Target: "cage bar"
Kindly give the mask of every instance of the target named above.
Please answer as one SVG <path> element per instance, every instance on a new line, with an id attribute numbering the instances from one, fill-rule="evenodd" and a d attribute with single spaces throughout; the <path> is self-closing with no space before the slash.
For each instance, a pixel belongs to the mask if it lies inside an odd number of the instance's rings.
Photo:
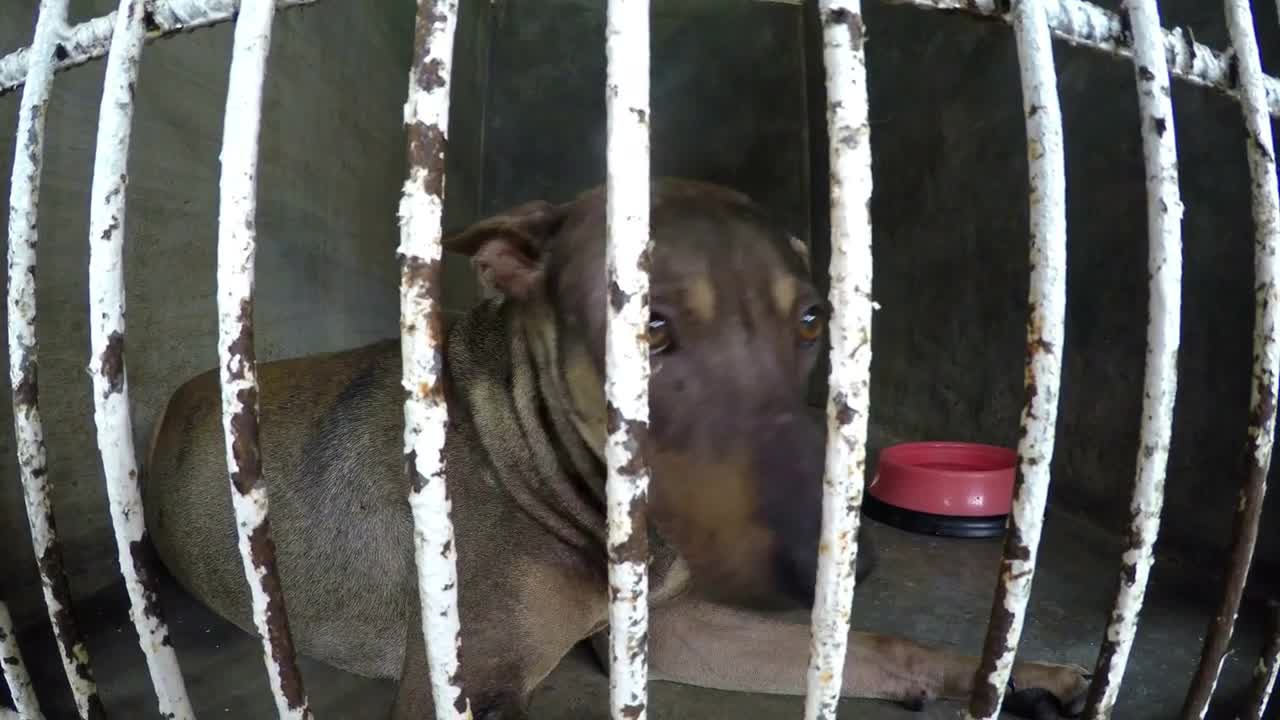
<path id="1" fill-rule="evenodd" d="M 89 655 L 75 617 L 51 504 L 46 449 L 38 400 L 38 357 L 36 285 L 35 274 L 37 256 L 39 195 L 43 162 L 46 114 L 52 82 L 54 49 L 66 26 L 67 0 L 41 0 L 32 46 L 39 62 L 30 63 L 20 104 L 13 174 L 10 187 L 8 229 L 8 325 L 9 375 L 13 406 L 15 443 L 26 511 L 44 599 L 70 690 L 81 718 L 105 716 L 89 661 Z"/>
<path id="2" fill-rule="evenodd" d="M 1264 634 L 1265 642 L 1262 653 L 1254 673 L 1253 680 L 1240 720 L 1263 720 L 1280 668 L 1280 601 L 1272 600 L 1268 605 Z"/>
<path id="3" fill-rule="evenodd" d="M 1161 45 L 1159 13 L 1156 0 L 1126 0 L 1125 6 L 1130 22 L 1146 176 L 1149 247 L 1148 260 L 1149 286 L 1147 344 L 1141 432 L 1134 489 L 1131 499 L 1127 549 L 1123 554 L 1117 594 L 1097 661 L 1084 713 L 1089 720 L 1104 720 L 1110 717 L 1120 689 L 1139 621 L 1159 531 L 1177 385 L 1177 365 L 1180 336 L 1182 261 L 1181 228 L 1183 209 L 1179 188 L 1175 129 L 1168 66 Z"/>
<path id="4" fill-rule="evenodd" d="M 1126 58 L 1132 54 L 1130 37 L 1125 17 L 1084 0 L 1056 0 L 1046 4 L 1045 13 L 1053 35 L 1070 44 Z M 1230 52 L 1218 52 L 1194 40 L 1192 33 L 1186 27 L 1161 31 L 1168 64 L 1173 75 L 1193 84 L 1211 88 L 1237 98 L 1239 93 Z M 1009 0 L 884 0 L 893 4 L 910 5 L 926 9 L 965 12 L 978 16 L 1009 21 Z M 1270 77 L 1264 77 L 1268 108 L 1272 115 L 1280 116 L 1280 80 Z"/>
<path id="5" fill-rule="evenodd" d="M 647 509 L 650 468 L 643 453 L 649 426 L 649 297 L 651 261 L 650 206 L 650 5 L 648 0 L 609 0 L 606 25 L 607 207 L 607 282 L 610 289 L 606 320 L 605 388 L 607 409 L 606 476 L 609 582 L 610 706 L 613 720 L 644 720 L 647 716 L 648 563 L 649 559 Z"/>
<path id="6" fill-rule="evenodd" d="M 125 334 L 125 288 L 123 256 L 128 157 L 138 65 L 144 39 L 145 0 L 121 0 L 108 56 L 99 120 L 91 193 L 89 283 L 91 350 L 89 369 L 93 382 L 94 416 L 120 566 L 130 601 L 130 612 L 163 715 L 176 720 L 194 717 L 157 595 L 153 552 L 146 535 L 131 423 L 124 350 Z"/>
<path id="7" fill-rule="evenodd" d="M 855 588 L 859 522 L 864 489 L 870 382 L 872 294 L 871 157 L 865 46 L 866 34 L 859 0 L 822 0 L 819 5 L 823 32 L 829 136 L 831 215 L 830 306 L 830 374 L 827 409 L 827 434 L 821 530 L 805 709 L 805 720 L 835 719 L 843 681 L 852 601 Z"/>
<path id="8" fill-rule="evenodd" d="M 222 414 L 226 457 L 240 553 L 251 596 L 253 621 L 262 645 L 270 685 L 279 718 L 312 718 L 297 663 L 280 579 L 277 572 L 275 546 L 270 533 L 268 484 L 263 476 L 258 432 L 259 416 L 253 319 L 255 273 L 257 168 L 263 86 L 275 8 L 272 0 L 244 0 L 236 22 L 222 142 L 218 237 L 218 344 Z"/>
<path id="9" fill-rule="evenodd" d="M 1014 0 L 1012 14 L 1018 52 L 1026 126 L 1029 173 L 1030 246 L 1031 273 L 1025 386 L 1028 400 L 1022 414 L 1022 435 L 1018 449 L 1020 464 L 1015 481 L 1013 503 L 1006 534 L 999 582 L 996 591 L 984 648 L 966 715 L 966 720 L 994 720 L 998 716 L 1019 643 L 1034 574 L 1050 480 L 1060 386 L 1064 337 L 1066 250 L 1065 178 L 1063 132 L 1050 33 L 1043 0 Z"/>
<path id="10" fill-rule="evenodd" d="M 37 697 L 30 677 L 26 669 L 18 643 L 11 615 L 6 603 L 0 599 L 0 665 L 17 711 L 17 717 L 23 720 L 43 720 Z"/>
<path id="11" fill-rule="evenodd" d="M 450 495 L 445 473 L 445 448 L 448 414 L 443 381 L 441 293 L 442 222 L 453 50 L 458 16 L 458 0 L 419 0 L 413 58 L 405 112 L 410 166 L 400 205 L 401 323 L 405 425 L 406 466 L 410 485 L 409 499 L 415 528 L 414 543 L 423 630 L 436 718 L 469 719 L 472 711 L 461 686 L 459 656 L 461 641 L 457 593 L 457 573 Z"/>
<path id="12" fill-rule="evenodd" d="M 149 13 L 144 16 L 145 42 L 222 23 L 234 18 L 240 6 L 240 0 L 152 0 L 148 4 Z M 43 55 L 53 60 L 55 72 L 70 69 L 104 57 L 107 53 L 116 24 L 116 12 L 108 14 L 76 25 L 61 35 L 54 51 Z M 0 58 L 0 96 L 22 85 L 26 77 L 33 49 L 29 47 L 20 49 Z M 280 9 L 313 4 L 318 0 L 276 0 L 276 7 Z"/>
<path id="13" fill-rule="evenodd" d="M 1207 711 L 1229 646 L 1256 545 L 1274 440 L 1278 373 L 1280 369 L 1280 338 L 1277 334 L 1277 323 L 1280 319 L 1280 292 L 1276 282 L 1280 271 L 1280 206 L 1271 123 L 1266 103 L 1259 50 L 1249 0 L 1224 0 L 1228 29 L 1236 54 L 1245 124 L 1255 226 L 1255 256 L 1253 285 L 1256 297 L 1253 362 L 1246 465 L 1234 525 L 1222 598 L 1206 633 L 1201 658 L 1182 708 L 1182 718 L 1203 718 Z"/>

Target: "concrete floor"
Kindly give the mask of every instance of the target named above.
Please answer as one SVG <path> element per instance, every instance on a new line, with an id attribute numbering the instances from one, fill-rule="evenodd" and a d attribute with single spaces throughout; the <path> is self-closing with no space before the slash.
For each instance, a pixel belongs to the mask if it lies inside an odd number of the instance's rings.
<path id="1" fill-rule="evenodd" d="M 875 524 L 884 557 L 879 573 L 857 590 L 854 625 L 977 651 L 982 641 L 1000 549 L 998 541 L 941 539 L 913 535 Z M 1051 510 L 1022 648 L 1023 656 L 1092 666 L 1112 597 L 1119 543 L 1080 519 Z M 1139 636 L 1116 717 L 1123 720 L 1174 718 L 1195 664 L 1202 636 L 1218 587 L 1192 577 L 1192 568 L 1163 558 L 1157 563 Z M 200 717 L 269 718 L 274 714 L 256 641 L 202 609 L 166 579 L 161 592 L 194 707 Z M 112 717 L 156 718 L 156 707 L 141 654 L 129 623 L 122 589 L 99 596 L 80 610 L 105 703 Z M 799 718 L 802 698 L 735 694 L 655 682 L 651 688 L 650 718 L 657 720 L 682 719 Z M 540 720 L 607 719 L 607 680 L 588 651 L 580 647 L 551 675 L 536 695 L 532 715 Z M 302 671 L 311 702 L 319 718 L 375 718 L 383 716 L 394 695 L 391 683 L 354 677 L 303 658 Z M 74 718 L 46 625 L 24 629 L 20 637 L 48 719 Z M 1260 647 L 1258 619 L 1253 607 L 1240 617 L 1234 652 L 1225 664 L 1219 697 L 1231 698 L 1246 684 Z M 917 714 L 885 702 L 844 701 L 840 718 L 956 718 L 958 705 L 938 703 Z M 1228 717 L 1218 709 L 1210 717 Z"/>

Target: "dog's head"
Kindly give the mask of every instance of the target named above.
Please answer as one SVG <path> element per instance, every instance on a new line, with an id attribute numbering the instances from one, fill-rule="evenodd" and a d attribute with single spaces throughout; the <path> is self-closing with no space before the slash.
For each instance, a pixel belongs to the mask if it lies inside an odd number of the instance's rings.
<path id="1" fill-rule="evenodd" d="M 651 347 L 650 426 L 646 455 L 651 467 L 650 522 L 683 555 L 700 590 L 723 601 L 755 607 L 775 608 L 812 603 L 818 552 L 825 439 L 822 411 L 806 405 L 805 388 L 820 353 L 829 309 L 810 279 L 808 253 L 802 242 L 775 226 L 747 197 L 722 187 L 689 181 L 665 179 L 653 182 L 651 211 L 652 255 L 649 337 Z M 581 432 L 602 451 L 605 434 L 603 379 L 606 302 L 606 233 L 604 189 L 599 187 L 564 205 L 532 202 L 480 222 L 446 241 L 446 249 L 470 255 L 484 280 L 510 298 L 538 309 L 554 342 L 558 371 Z M 859 577 L 868 574 L 875 560 L 863 532 L 858 565 Z"/>

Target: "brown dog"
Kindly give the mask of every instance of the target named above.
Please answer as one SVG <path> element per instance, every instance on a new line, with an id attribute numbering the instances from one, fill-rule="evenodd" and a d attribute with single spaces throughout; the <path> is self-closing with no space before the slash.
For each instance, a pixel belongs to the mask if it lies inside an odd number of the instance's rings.
<path id="1" fill-rule="evenodd" d="M 746 197 L 718 186 L 664 179 L 653 188 L 651 444 L 651 619 L 649 660 L 652 678 L 728 690 L 803 695 L 809 648 L 809 628 L 772 619 L 757 609 L 806 606 L 813 600 L 825 438 L 821 417 L 804 404 L 804 387 L 817 359 L 826 312 L 809 276 L 805 246 L 776 227 Z M 602 379 L 605 294 L 604 191 L 599 187 L 566 204 L 531 203 L 476 224 L 446 242 L 447 249 L 470 255 L 483 276 L 505 296 L 479 305 L 449 328 L 445 368 L 450 419 L 446 453 L 457 541 L 464 687 L 479 718 L 524 718 L 532 692 L 572 647 L 607 630 L 604 480 L 605 408 Z M 263 467 L 270 484 L 273 532 L 292 631 L 300 652 L 360 675 L 399 678 L 396 718 L 433 718 L 416 589 L 402 450 L 403 399 L 399 342 L 391 340 L 346 352 L 266 363 L 260 366 Z M 217 373 L 210 370 L 178 388 L 156 426 L 144 487 L 148 529 L 167 569 L 202 603 L 248 632 L 254 632 L 228 495 Z M 853 632 L 843 694 L 915 703 L 926 699 L 967 697 L 978 660 L 893 637 Z M 1070 714 L 1078 713 L 1088 683 L 1080 667 L 1025 662 L 1016 666 L 1010 704 L 1049 696 Z M 864 536 L 858 574 L 870 572 L 872 554 Z"/>

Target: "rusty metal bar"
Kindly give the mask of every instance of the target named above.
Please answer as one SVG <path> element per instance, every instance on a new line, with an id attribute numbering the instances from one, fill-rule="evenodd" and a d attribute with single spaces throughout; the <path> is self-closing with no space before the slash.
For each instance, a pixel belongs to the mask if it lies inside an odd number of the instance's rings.
<path id="1" fill-rule="evenodd" d="M 1125 20 L 1121 15 L 1083 0 L 1055 0 L 1046 4 L 1046 17 L 1054 36 L 1070 44 L 1125 58 L 1131 56 L 1131 36 Z M 1208 87 L 1234 97 L 1240 96 L 1230 52 L 1218 52 L 1195 41 L 1190 29 L 1176 28 L 1161 31 L 1168 64 L 1173 75 L 1192 84 Z M 893 4 L 910 5 L 926 9 L 965 12 L 978 16 L 1009 21 L 1008 0 L 884 0 Z M 1280 117 L 1280 80 L 1264 75 L 1263 80 L 1270 114 Z"/>
<path id="2" fill-rule="evenodd" d="M 1013 505 L 1006 534 L 1000 574 L 984 648 L 965 719 L 994 720 L 998 716 L 1021 635 L 1035 570 L 1049 485 L 1058 409 L 1064 339 L 1066 252 L 1065 176 L 1063 132 L 1050 33 L 1043 0 L 1014 0 L 1012 14 L 1020 66 L 1029 166 L 1030 260 L 1031 267 L 1026 376 L 1027 402 L 1022 415 L 1022 435 L 1019 445 L 1020 468 L 1015 479 Z"/>
<path id="3" fill-rule="evenodd" d="M 648 561 L 649 557 L 647 509 L 650 468 L 643 452 L 649 427 L 649 297 L 651 261 L 650 208 L 650 3 L 646 0 L 609 0 L 606 31 L 607 197 L 607 280 L 610 291 L 606 317 L 605 380 L 608 437 L 605 446 L 610 606 L 610 705 L 613 720 L 644 720 L 647 716 Z"/>
<path id="4" fill-rule="evenodd" d="M 6 603 L 0 599 L 0 666 L 16 707 L 18 717 L 22 720 L 43 720 L 37 697 L 22 657 L 10 612 Z"/>
<path id="5" fill-rule="evenodd" d="M 121 569 L 130 601 L 130 613 L 164 717 L 183 720 L 194 717 L 156 593 L 154 560 L 145 529 L 130 415 L 124 350 L 125 332 L 125 288 L 123 255 L 128 156 L 137 72 L 145 31 L 146 1 L 121 0 L 107 61 L 99 120 L 91 194 L 89 282 L 91 349 L 89 368 L 93 381 L 94 417 Z"/>
<path id="6" fill-rule="evenodd" d="M 9 198 L 8 239 L 8 320 L 9 376 L 12 390 L 15 442 L 26 511 L 46 606 L 70 689 L 80 718 L 106 717 L 90 665 L 88 652 L 75 619 L 52 508 L 42 421 L 38 404 L 38 343 L 35 323 L 37 312 L 35 275 L 38 237 L 39 196 L 44 152 L 45 122 L 53 75 L 53 51 L 66 27 L 67 0 L 42 0 L 33 38 L 35 57 L 44 59 L 29 66 L 19 112 L 15 158 Z"/>
<path id="7" fill-rule="evenodd" d="M 443 206 L 453 50 L 458 16 L 458 0 L 418 0 L 414 53 L 405 112 L 410 167 L 400 206 L 401 324 L 405 425 L 406 465 L 411 488 L 409 497 L 415 528 L 415 555 L 425 643 L 436 717 L 440 719 L 471 719 L 471 708 L 460 682 L 459 661 L 461 639 L 457 597 L 457 573 L 450 495 L 445 472 L 445 449 L 448 412 L 444 391 L 442 344 L 443 323 L 440 304 Z"/>
<path id="8" fill-rule="evenodd" d="M 270 533 L 268 485 L 262 474 L 258 427 L 259 415 L 253 321 L 256 237 L 256 188 L 263 87 L 275 8 L 273 0 L 244 0 L 235 27 L 222 142 L 218 237 L 218 294 L 220 387 L 226 459 L 241 557 L 250 592 L 254 624 L 261 641 L 270 684 L 279 718 L 312 718 L 289 629 L 285 599 L 277 571 L 275 546 Z"/>
<path id="9" fill-rule="evenodd" d="M 1264 633 L 1264 645 L 1261 656 L 1255 670 L 1252 684 L 1245 705 L 1241 720 L 1263 720 L 1280 670 L 1280 601 L 1273 600 L 1268 603 Z"/>
<path id="10" fill-rule="evenodd" d="M 150 0 L 144 17 L 145 42 L 222 23 L 233 19 L 238 11 L 241 0 Z M 82 65 L 106 56 L 116 24 L 116 12 L 78 24 L 62 33 L 52 52 L 43 54 L 47 58 L 52 58 L 55 71 L 61 71 Z M 0 58 L 0 96 L 24 84 L 28 70 L 32 47 L 20 49 Z M 276 0 L 276 7 L 280 9 L 313 4 L 318 0 Z"/>
<path id="11" fill-rule="evenodd" d="M 1182 263 L 1181 227 L 1183 208 L 1179 190 L 1175 132 L 1168 67 L 1161 43 L 1159 13 L 1156 0 L 1126 0 L 1125 5 L 1130 21 L 1146 172 L 1149 247 L 1148 258 L 1149 285 L 1147 347 L 1142 424 L 1135 483 L 1130 505 L 1129 545 L 1123 555 L 1118 590 L 1088 695 L 1085 714 L 1089 720 L 1104 720 L 1110 717 L 1119 692 L 1138 625 L 1159 531 L 1177 385 L 1177 364 L 1180 335 Z"/>
<path id="12" fill-rule="evenodd" d="M 835 720 L 844 674 L 851 608 L 856 582 L 855 572 L 861 507 L 863 499 L 870 382 L 872 299 L 872 230 L 869 206 L 872 189 L 871 156 L 865 45 L 866 35 L 860 0 L 819 0 L 823 32 L 829 135 L 831 214 L 830 306 L 831 362 L 827 409 L 828 431 L 826 449 L 822 519 L 805 709 L 805 720 Z"/>
<path id="13" fill-rule="evenodd" d="M 1257 40 L 1249 0 L 1224 0 L 1228 27 L 1238 64 L 1242 108 L 1245 121 L 1255 227 L 1255 256 L 1253 285 L 1257 301 L 1254 331 L 1254 344 L 1247 463 L 1236 513 L 1223 596 L 1205 637 L 1201 658 L 1182 708 L 1182 718 L 1204 718 L 1213 694 L 1230 642 L 1256 544 L 1274 441 L 1278 373 L 1280 369 L 1280 338 L 1277 334 L 1277 324 L 1280 320 L 1280 288 L 1276 285 L 1280 269 L 1280 196 L 1278 192 L 1274 145 Z"/>

